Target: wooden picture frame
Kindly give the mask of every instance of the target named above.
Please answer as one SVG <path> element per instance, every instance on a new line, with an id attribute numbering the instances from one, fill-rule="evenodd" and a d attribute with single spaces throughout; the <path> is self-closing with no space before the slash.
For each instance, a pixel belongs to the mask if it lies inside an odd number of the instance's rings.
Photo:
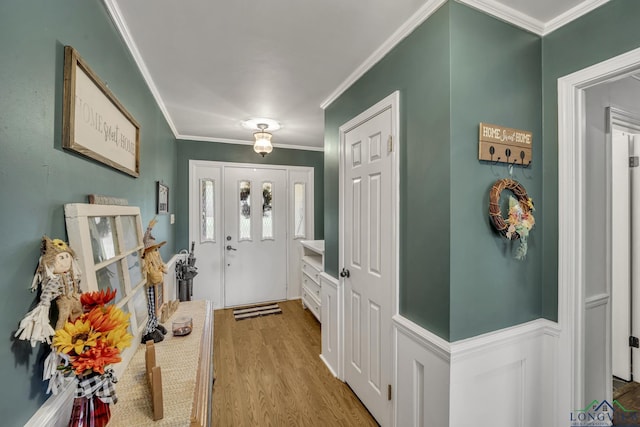
<path id="1" fill-rule="evenodd" d="M 157 208 L 156 210 L 157 214 L 169 214 L 169 187 L 157 180 Z"/>
<path id="2" fill-rule="evenodd" d="M 102 81 L 71 46 L 65 46 L 64 72 L 62 147 L 109 166 L 137 178 L 140 172 L 140 126 L 133 117 L 122 105 Z"/>

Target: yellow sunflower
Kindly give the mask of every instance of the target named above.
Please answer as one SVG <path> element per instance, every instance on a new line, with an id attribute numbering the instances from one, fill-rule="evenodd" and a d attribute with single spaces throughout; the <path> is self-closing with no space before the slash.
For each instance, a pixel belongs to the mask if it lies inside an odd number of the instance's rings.
<path id="1" fill-rule="evenodd" d="M 53 346 L 59 352 L 68 354 L 73 350 L 78 356 L 83 352 L 85 347 L 95 347 L 97 340 L 100 336 L 100 333 L 92 329 L 90 321 L 79 318 L 74 322 L 66 322 L 64 328 L 60 329 L 56 331 L 53 340 Z"/>
<path id="2" fill-rule="evenodd" d="M 133 336 L 127 332 L 127 325 L 122 325 L 122 326 L 108 332 L 103 338 L 105 342 L 108 346 L 115 347 L 121 351 L 125 348 L 130 347 Z"/>

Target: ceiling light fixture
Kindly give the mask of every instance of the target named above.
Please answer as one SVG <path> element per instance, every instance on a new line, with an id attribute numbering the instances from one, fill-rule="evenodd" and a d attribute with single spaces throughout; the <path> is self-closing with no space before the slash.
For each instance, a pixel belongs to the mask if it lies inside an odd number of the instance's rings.
<path id="1" fill-rule="evenodd" d="M 272 134 L 266 131 L 268 125 L 264 123 L 260 123 L 256 125 L 259 129 L 259 131 L 254 133 L 255 141 L 253 147 L 255 152 L 259 154 L 263 157 L 267 154 L 271 153 L 273 149 L 271 142 Z"/>

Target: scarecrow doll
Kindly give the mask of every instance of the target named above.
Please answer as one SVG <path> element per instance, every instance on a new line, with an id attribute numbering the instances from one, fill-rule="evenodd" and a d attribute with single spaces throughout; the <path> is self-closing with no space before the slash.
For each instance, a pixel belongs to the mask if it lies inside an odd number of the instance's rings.
<path id="1" fill-rule="evenodd" d="M 23 318 L 15 335 L 18 339 L 30 341 L 33 348 L 39 342 L 51 343 L 51 338 L 57 329 L 63 328 L 67 320 L 74 321 L 84 312 L 80 300 L 80 287 L 81 273 L 74 252 L 64 241 L 43 236 L 41 246 L 41 256 L 32 282 L 31 291 L 35 291 L 40 287 L 41 292 L 39 304 Z M 49 317 L 50 305 L 55 300 L 59 312 L 57 322 L 53 328 Z"/>
<path id="2" fill-rule="evenodd" d="M 156 243 L 155 238 L 151 235 L 151 231 L 157 222 L 155 218 L 150 221 L 143 237 L 144 251 L 142 256 L 143 262 L 143 269 L 146 274 L 147 284 L 148 321 L 141 340 L 142 344 L 151 339 L 156 343 L 162 341 L 167 331 L 165 327 L 158 323 L 156 303 L 156 287 L 163 285 L 163 275 L 167 273 L 167 268 L 162 259 L 158 249 L 167 242 Z"/>

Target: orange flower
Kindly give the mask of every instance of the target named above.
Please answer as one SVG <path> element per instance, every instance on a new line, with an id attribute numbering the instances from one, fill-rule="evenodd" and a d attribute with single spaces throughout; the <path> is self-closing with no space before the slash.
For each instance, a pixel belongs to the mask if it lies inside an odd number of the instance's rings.
<path id="1" fill-rule="evenodd" d="M 117 290 L 113 290 L 113 292 L 110 288 L 106 290 L 101 290 L 97 292 L 91 292 L 81 293 L 80 300 L 86 311 L 93 309 L 96 306 L 105 305 L 116 297 Z"/>
<path id="2" fill-rule="evenodd" d="M 112 330 L 121 325 L 119 317 L 117 314 L 118 309 L 115 306 L 111 305 L 106 308 L 99 306 L 95 307 L 88 313 L 87 318 L 90 322 L 93 329 L 100 332 L 107 332 Z"/>
<path id="3" fill-rule="evenodd" d="M 89 349 L 80 355 L 72 358 L 72 366 L 76 374 L 79 375 L 92 372 L 97 373 L 104 374 L 104 368 L 108 365 L 114 363 L 118 363 L 122 360 L 119 355 L 120 351 L 116 348 L 108 346 L 104 341 L 99 340 L 96 346 Z"/>

